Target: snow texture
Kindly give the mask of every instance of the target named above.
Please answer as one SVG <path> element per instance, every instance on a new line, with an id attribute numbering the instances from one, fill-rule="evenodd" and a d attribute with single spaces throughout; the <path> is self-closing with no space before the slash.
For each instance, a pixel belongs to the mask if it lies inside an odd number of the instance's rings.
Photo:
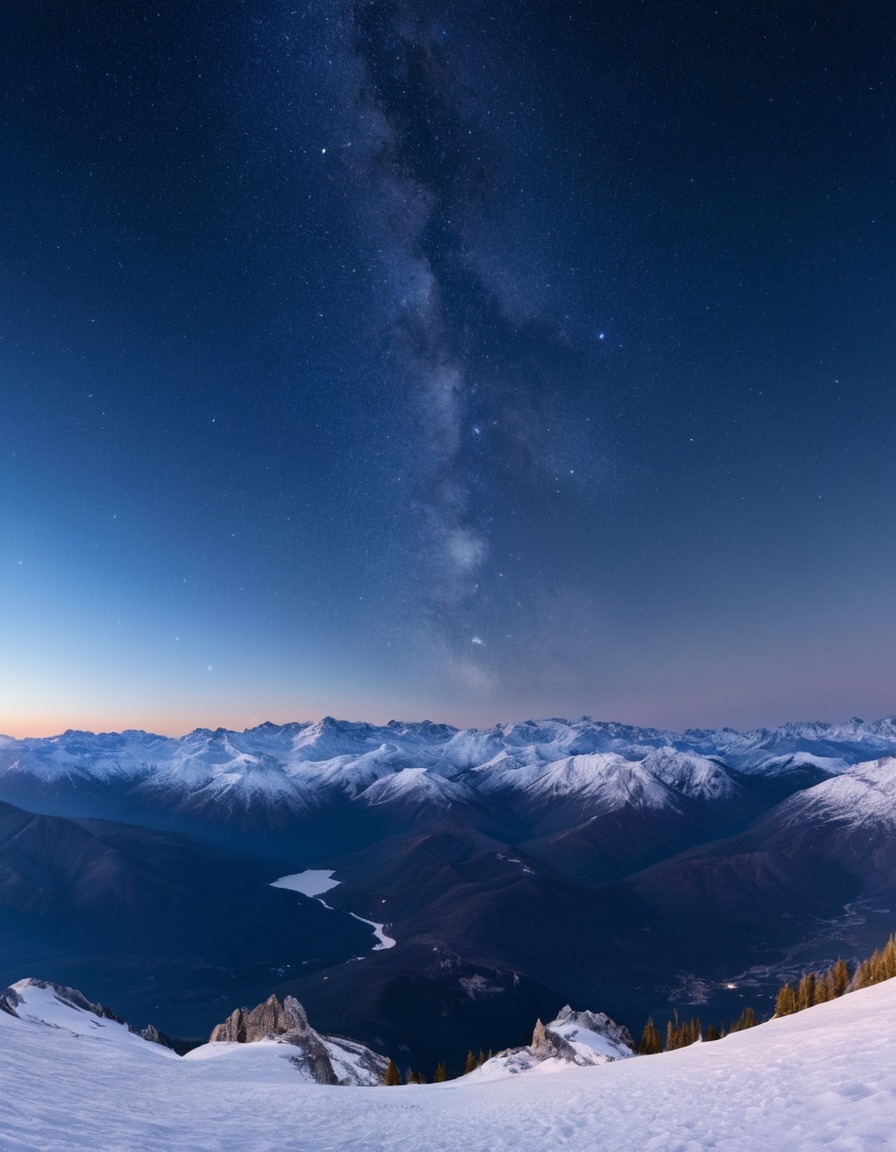
<path id="1" fill-rule="evenodd" d="M 559 1062 L 495 1080 L 476 1075 L 438 1085 L 385 1088 L 327 1087 L 304 1082 L 276 1044 L 216 1045 L 183 1059 L 110 1023 L 81 1021 L 76 1009 L 50 1004 L 35 1010 L 31 989 L 22 988 L 31 1018 L 0 1017 L 0 1144 L 6 1152 L 110 1152 L 139 1147 L 144 1152 L 342 1152 L 393 1152 L 535 1152 L 594 1149 L 606 1152 L 790 1152 L 896 1150 L 896 980 L 724 1039 L 657 1056 L 621 1060 L 591 1068 Z"/>

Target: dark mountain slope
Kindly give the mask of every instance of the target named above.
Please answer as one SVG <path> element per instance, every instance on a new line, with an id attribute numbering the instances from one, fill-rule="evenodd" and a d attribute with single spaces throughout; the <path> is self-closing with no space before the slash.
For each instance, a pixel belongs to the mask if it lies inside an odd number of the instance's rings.
<path id="1" fill-rule="evenodd" d="M 31 967 L 69 984 L 78 971 L 91 971 L 100 990 L 113 989 L 129 1011 L 158 996 L 162 982 L 192 1003 L 211 1002 L 223 987 L 243 984 L 248 991 L 267 988 L 292 966 L 321 966 L 370 950 L 371 930 L 345 914 L 325 911 L 318 903 L 269 886 L 271 881 L 289 870 L 286 865 L 160 832 L 97 821 L 77 821 L 31 814 L 0 803 L 0 983 Z M 157 1015 L 158 1026 L 180 1034 L 198 1015 L 191 1009 L 186 1017 Z"/>

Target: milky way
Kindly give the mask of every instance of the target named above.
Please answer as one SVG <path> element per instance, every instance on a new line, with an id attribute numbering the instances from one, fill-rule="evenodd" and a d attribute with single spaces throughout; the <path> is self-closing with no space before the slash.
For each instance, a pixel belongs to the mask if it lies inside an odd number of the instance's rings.
<path id="1" fill-rule="evenodd" d="M 588 345 L 564 332 L 561 297 L 552 300 L 538 280 L 538 262 L 548 244 L 545 225 L 536 230 L 513 210 L 513 150 L 532 126 L 510 62 L 496 67 L 495 46 L 501 34 L 486 14 L 455 43 L 449 20 L 384 4 L 353 5 L 340 20 L 346 86 L 338 96 L 355 117 L 344 125 L 353 147 L 342 152 L 371 257 L 383 274 L 384 297 L 375 301 L 385 350 L 411 414 L 417 589 L 417 656 L 438 682 L 447 678 L 470 690 L 487 693 L 519 688 L 522 648 L 530 652 L 522 678 L 531 690 L 552 654 L 549 591 L 562 577 L 549 553 L 533 558 L 519 538 L 536 536 L 553 499 L 575 488 L 576 473 L 593 481 L 601 463 L 582 459 L 582 437 L 576 425 L 593 419 L 587 393 L 599 383 Z M 562 678 L 562 660 L 550 672 Z"/>

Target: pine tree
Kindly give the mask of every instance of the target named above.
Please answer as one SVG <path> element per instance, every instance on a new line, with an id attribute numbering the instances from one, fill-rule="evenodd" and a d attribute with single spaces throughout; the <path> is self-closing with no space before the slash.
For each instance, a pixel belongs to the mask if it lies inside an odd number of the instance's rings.
<path id="1" fill-rule="evenodd" d="M 878 983 L 896 976 L 896 935 L 893 935 L 882 948 L 878 949 L 865 961 L 858 968 L 854 978 L 855 987 L 859 988 Z"/>
<path id="2" fill-rule="evenodd" d="M 796 995 L 796 1011 L 801 1011 L 812 1006 L 815 1002 L 816 982 L 816 975 L 812 972 L 804 974 L 800 979 Z"/>
<path id="3" fill-rule="evenodd" d="M 441 1061 L 436 1067 L 433 1079 L 434 1083 L 439 1083 L 447 1081 L 447 1072 L 445 1062 Z"/>
<path id="4" fill-rule="evenodd" d="M 721 1029 L 712 1024 L 707 1027 L 704 1040 L 710 1042 L 715 1041 L 721 1038 Z"/>
<path id="5" fill-rule="evenodd" d="M 398 1068 L 390 1058 L 387 1066 L 384 1078 L 384 1084 L 387 1086 L 395 1086 L 401 1084 L 401 1075 Z"/>
<path id="6" fill-rule="evenodd" d="M 847 991 L 850 983 L 850 976 L 849 969 L 845 960 L 839 958 L 835 964 L 832 973 L 833 993 L 834 997 L 840 997 Z"/>
<path id="7" fill-rule="evenodd" d="M 680 1021 L 676 1010 L 673 1015 L 673 1019 L 667 1023 L 666 1048 L 669 1051 L 691 1045 L 702 1038 L 702 1027 L 698 1017 L 692 1017 L 684 1021 Z"/>
<path id="8" fill-rule="evenodd" d="M 662 1040 L 651 1016 L 648 1020 L 644 1028 L 638 1048 L 639 1053 L 645 1055 L 656 1054 L 662 1051 Z"/>
<path id="9" fill-rule="evenodd" d="M 880 960 L 880 972 L 879 976 L 880 980 L 885 980 L 893 978 L 896 974 L 896 935 L 892 935 L 881 951 Z"/>
<path id="10" fill-rule="evenodd" d="M 872 954 L 872 956 L 866 959 L 859 964 L 854 975 L 853 980 L 854 987 L 858 989 L 866 987 L 876 983 L 874 976 L 874 967 L 876 960 L 876 954 Z"/>
<path id="11" fill-rule="evenodd" d="M 473 1071 L 477 1066 L 476 1058 L 472 1050 L 469 1050 L 466 1059 L 464 1071 L 464 1075 L 466 1075 Z"/>
<path id="12" fill-rule="evenodd" d="M 758 1021 L 755 1011 L 751 1006 L 744 1008 L 740 1016 L 731 1026 L 730 1033 L 742 1031 L 757 1025 Z"/>
<path id="13" fill-rule="evenodd" d="M 797 1000 L 792 986 L 787 983 L 779 989 L 776 999 L 775 1010 L 775 1016 L 781 1017 L 793 1013 L 797 1010 Z"/>
<path id="14" fill-rule="evenodd" d="M 673 1011 L 673 1019 L 667 1022 L 666 1037 L 666 1051 L 671 1051 L 681 1047 L 681 1030 L 677 1010 Z"/>

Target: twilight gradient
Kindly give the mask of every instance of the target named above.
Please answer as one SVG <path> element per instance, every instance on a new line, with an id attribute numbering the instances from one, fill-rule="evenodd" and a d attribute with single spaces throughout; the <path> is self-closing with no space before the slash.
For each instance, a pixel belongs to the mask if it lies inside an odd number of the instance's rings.
<path id="1" fill-rule="evenodd" d="M 138 4 L 10 1 L 3 10 L 0 416 L 0 732 L 37 735 L 68 727 L 182 730 L 338 715 L 485 724 L 526 715 L 581 715 L 668 726 L 760 724 L 896 712 L 895 452 L 896 276 L 896 22 L 891 5 L 829 6 L 592 3 L 219 0 Z"/>

